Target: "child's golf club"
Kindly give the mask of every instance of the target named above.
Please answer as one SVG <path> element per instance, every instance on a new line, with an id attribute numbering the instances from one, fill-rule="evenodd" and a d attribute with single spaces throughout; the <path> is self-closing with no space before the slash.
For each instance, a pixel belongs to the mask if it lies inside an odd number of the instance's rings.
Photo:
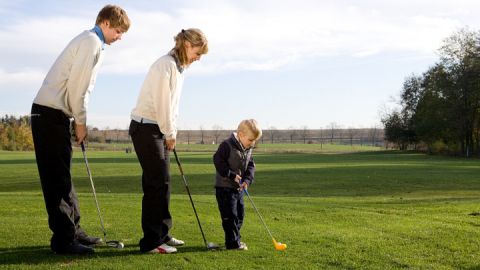
<path id="1" fill-rule="evenodd" d="M 100 211 L 99 204 L 97 198 L 95 189 L 94 184 L 86 155 L 86 152 L 85 147 L 83 142 L 81 142 L 81 147 L 87 171 L 90 181 L 97 210 L 101 225 L 102 231 L 103 231 L 104 239 L 105 244 L 109 247 L 119 248 L 120 249 L 124 247 L 124 245 L 121 241 L 113 240 L 107 241 L 106 232 L 105 228 L 104 227 L 103 219 Z"/>
<path id="2" fill-rule="evenodd" d="M 266 229 L 268 233 L 272 239 L 274 246 L 276 250 L 282 251 L 286 250 L 287 246 L 286 244 L 282 243 L 276 241 L 273 236 L 266 224 L 263 218 L 258 210 L 255 205 L 249 194 L 248 190 L 247 189 L 243 189 L 243 190 L 247 196 L 251 203 L 254 209 L 258 215 L 261 221 Z"/>
<path id="3" fill-rule="evenodd" d="M 178 165 L 179 169 L 181 175 L 188 194 L 190 199 L 191 204 L 195 214 L 197 221 L 199 227 L 203 238 L 204 243 L 208 251 L 209 250 L 215 250 L 219 248 L 219 245 L 216 244 L 212 242 L 207 242 L 206 238 L 204 233 L 193 201 L 191 195 L 186 178 L 183 172 L 180 161 L 176 152 L 175 147 L 173 150 L 176 161 Z"/>

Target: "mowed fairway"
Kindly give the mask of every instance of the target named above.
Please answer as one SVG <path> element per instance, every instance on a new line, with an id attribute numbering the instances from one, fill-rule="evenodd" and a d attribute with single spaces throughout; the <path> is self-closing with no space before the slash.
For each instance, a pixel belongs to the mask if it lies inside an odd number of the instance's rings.
<path id="1" fill-rule="evenodd" d="M 276 239 L 288 245 L 286 252 L 275 251 L 268 235 L 249 202 L 245 200 L 247 212 L 242 237 L 249 247 L 249 251 L 206 251 L 182 181 L 173 158 L 171 165 L 173 188 L 172 195 L 173 235 L 186 241 L 187 245 L 179 248 L 179 253 L 170 255 L 152 255 L 138 253 L 138 242 L 142 235 L 140 224 L 141 200 L 140 168 L 135 155 L 122 152 L 87 152 L 109 238 L 125 241 L 126 249 L 119 250 L 98 246 L 95 255 L 82 257 L 53 255 L 49 249 L 50 232 L 33 153 L 0 152 L 0 269 L 210 269 L 480 269 L 480 216 L 472 215 L 480 211 L 480 160 L 432 156 L 414 153 L 372 151 L 353 153 L 272 153 L 259 149 L 255 155 L 257 166 L 256 183 L 248 190 Z M 214 170 L 211 151 L 197 152 L 178 152 L 208 241 L 223 244 L 223 232 L 214 194 L 213 181 Z M 101 230 L 81 152 L 76 149 L 73 161 L 73 177 L 80 201 L 83 228 L 91 234 L 101 236 Z"/>

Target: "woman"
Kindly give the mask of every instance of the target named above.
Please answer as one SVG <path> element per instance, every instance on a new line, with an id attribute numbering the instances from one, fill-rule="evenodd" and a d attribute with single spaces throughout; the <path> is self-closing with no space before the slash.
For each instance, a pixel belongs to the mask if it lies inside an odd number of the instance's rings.
<path id="1" fill-rule="evenodd" d="M 208 52 L 208 43 L 203 33 L 198 29 L 191 28 L 178 33 L 175 38 L 175 47 L 166 55 L 159 58 L 151 67 L 142 86 L 136 105 L 131 114 L 131 122 L 129 130 L 137 156 L 142 168 L 142 186 L 144 195 L 142 201 L 142 228 L 144 235 L 139 244 L 141 252 L 160 253 L 173 253 L 177 251 L 176 246 L 180 246 L 185 243 L 169 235 L 169 230 L 172 226 L 172 220 L 169 210 L 170 192 L 171 188 L 169 168 L 169 151 L 173 150 L 176 143 L 178 106 L 184 78 L 184 69 L 194 62 L 200 60 L 201 56 Z"/>

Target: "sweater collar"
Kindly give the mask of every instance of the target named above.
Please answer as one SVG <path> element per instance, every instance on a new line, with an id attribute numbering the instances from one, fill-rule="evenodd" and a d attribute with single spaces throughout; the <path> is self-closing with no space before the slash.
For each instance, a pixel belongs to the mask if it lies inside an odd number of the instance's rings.
<path id="1" fill-rule="evenodd" d="M 174 52 L 173 50 L 168 54 L 173 57 L 175 61 L 177 69 L 180 73 L 183 73 L 184 69 L 184 68 L 181 64 L 178 58 Z"/>
<path id="2" fill-rule="evenodd" d="M 232 136 L 235 142 L 244 153 L 246 150 L 250 150 L 248 149 L 246 149 L 241 142 L 239 138 L 237 133 L 235 132 L 233 132 Z"/>
<path id="3" fill-rule="evenodd" d="M 106 49 L 105 48 L 105 40 L 104 35 L 101 29 L 98 25 L 95 25 L 95 27 L 89 31 L 96 33 L 97 37 L 98 36 L 102 43 L 102 50 Z"/>

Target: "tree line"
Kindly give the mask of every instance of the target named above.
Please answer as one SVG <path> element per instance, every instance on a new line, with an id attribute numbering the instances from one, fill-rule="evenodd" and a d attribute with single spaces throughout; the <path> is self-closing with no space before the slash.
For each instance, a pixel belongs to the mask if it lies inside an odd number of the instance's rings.
<path id="1" fill-rule="evenodd" d="M 272 127 L 265 129 L 260 143 L 273 144 L 283 143 L 324 144 L 336 144 L 367 145 L 384 146 L 384 133 L 383 129 L 375 127 L 371 128 L 342 128 L 333 122 L 329 126 L 323 129 L 310 129 L 305 126 L 299 128 L 279 129 Z M 29 116 L 20 116 L 18 117 L 6 115 L 0 118 L 0 150 L 19 151 L 28 151 L 34 149 Z M 216 125 L 210 129 L 206 129 L 201 126 L 199 130 L 179 130 L 177 137 L 177 142 L 187 144 L 217 144 L 229 137 L 233 130 L 228 130 Z M 88 126 L 88 141 L 100 143 L 130 143 L 131 139 L 128 134 L 128 130 L 114 129 L 107 129 L 101 130 L 95 127 Z"/>
<path id="2" fill-rule="evenodd" d="M 31 130 L 30 125 L 30 116 L 21 116 L 17 118 L 13 116 L 6 115 L 0 118 L 0 150 L 21 151 L 33 150 L 34 148 Z"/>
<path id="3" fill-rule="evenodd" d="M 466 27 L 457 31 L 444 40 L 438 52 L 440 57 L 438 61 L 421 75 L 413 74 L 405 79 L 400 95 L 400 108 L 386 114 L 382 119 L 385 129 L 385 136 L 387 140 L 394 143 L 401 149 L 423 149 L 431 153 L 453 154 L 468 157 L 475 155 L 480 155 L 480 32 L 471 30 Z"/>

